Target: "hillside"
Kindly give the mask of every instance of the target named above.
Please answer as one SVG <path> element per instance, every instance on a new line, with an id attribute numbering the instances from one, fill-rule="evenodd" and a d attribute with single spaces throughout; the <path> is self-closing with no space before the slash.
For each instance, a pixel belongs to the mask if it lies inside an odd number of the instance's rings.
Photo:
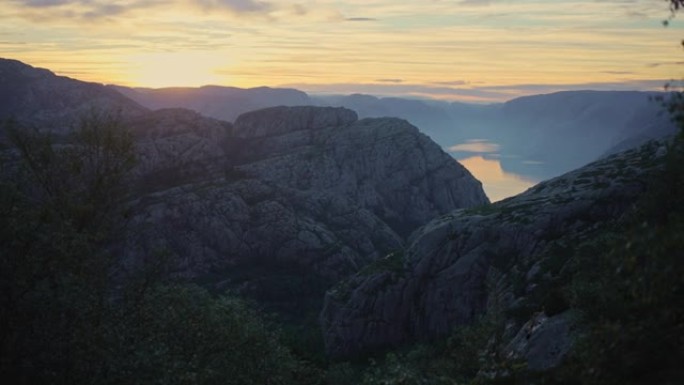
<path id="1" fill-rule="evenodd" d="M 646 147 L 617 154 L 538 185 L 524 193 L 497 203 L 477 208 L 458 210 L 429 222 L 411 235 L 406 248 L 387 257 L 340 284 L 328 293 L 322 317 L 328 353 L 345 356 L 448 335 L 455 327 L 472 323 L 492 308 L 505 314 L 512 314 L 510 336 L 515 336 L 536 313 L 544 310 L 560 317 L 549 322 L 561 322 L 563 331 L 569 328 L 561 313 L 564 309 L 550 309 L 549 295 L 560 286 L 559 275 L 568 261 L 575 243 L 591 237 L 603 228 L 620 220 L 643 195 L 648 178 L 660 164 L 658 157 L 664 154 L 664 145 L 652 144 Z M 530 365 L 542 359 L 558 360 L 567 350 L 567 346 L 556 351 L 557 357 L 544 357 L 570 337 L 560 334 L 542 342 L 552 345 L 534 346 L 534 355 L 525 357 Z"/>
<path id="2" fill-rule="evenodd" d="M 558 163 L 596 157 L 600 159 L 539 184 L 518 195 L 490 205 L 479 180 L 408 120 L 388 117 L 360 117 L 356 111 L 340 106 L 275 106 L 242 113 L 229 122 L 185 108 L 148 109 L 109 87 L 66 78 L 13 61 L 3 59 L 0 63 L 0 140 L 0 287 L 5 294 L 0 298 L 0 373 L 23 383 L 89 383 L 372 384 L 405 383 L 620 384 L 679 383 L 684 331 L 681 303 L 684 180 L 681 137 L 672 137 L 673 125 L 661 119 L 643 93 L 562 93 L 520 99 L 494 106 L 450 105 L 464 121 L 503 125 L 477 127 L 482 139 L 501 140 L 501 152 L 544 148 L 559 153 Z M 427 118 L 443 104 L 355 96 L 337 101 L 353 101 L 365 113 L 402 111 Z M 148 90 L 160 104 L 204 100 L 219 111 L 235 92 L 241 99 L 246 91 L 207 87 L 181 90 L 179 99 L 165 99 L 174 92 Z M 251 90 L 261 96 L 300 101 L 305 96 L 295 90 Z"/>
<path id="3" fill-rule="evenodd" d="M 69 126 L 75 123 L 80 115 L 84 115 L 91 110 L 97 110 L 120 111 L 124 117 L 137 116 L 145 112 L 145 109 L 133 101 L 110 89 L 100 84 L 83 82 L 66 77 L 57 76 L 48 70 L 35 68 L 15 60 L 5 59 L 0 58 L 0 121 L 12 118 L 23 124 L 35 125 L 40 127 L 49 125 L 52 129 L 62 133 L 66 132 Z"/>
<path id="4" fill-rule="evenodd" d="M 676 130 L 668 115 L 664 113 L 662 105 L 655 98 L 663 93 L 575 91 L 519 98 L 508 102 L 501 106 L 499 114 L 491 123 L 500 128 L 491 134 L 495 141 L 503 143 L 504 153 L 514 154 L 523 158 L 554 165 L 551 170 L 566 172 L 599 158 L 623 141 L 630 140 L 634 146 L 647 140 L 661 137 L 667 134 L 673 134 Z M 554 176 L 552 172 L 544 176 Z"/>
<path id="5" fill-rule="evenodd" d="M 47 98 L 41 103 L 32 103 L 35 92 L 19 93 L 13 98 L 14 105 L 23 106 L 21 124 L 34 125 L 66 134 L 73 126 L 37 118 L 46 111 L 60 111 L 64 117 L 76 122 L 92 101 L 107 101 L 90 106 L 106 112 L 115 105 L 121 126 L 129 129 L 133 136 L 136 161 L 128 199 L 132 215 L 128 224 L 129 233 L 116 248 L 131 269 L 162 250 L 174 264 L 175 275 L 200 282 L 219 291 L 231 288 L 286 309 L 281 302 L 321 300 L 326 287 L 403 244 L 406 235 L 433 217 L 460 207 L 471 207 L 488 202 L 479 182 L 428 138 L 405 121 L 390 118 L 358 120 L 355 112 L 343 108 L 277 107 L 243 114 L 232 124 L 182 109 L 147 110 L 106 87 L 56 77 L 47 71 L 12 62 L 2 71 L 9 80 L 0 93 L 8 96 L 15 89 L 40 89 L 46 96 L 60 91 L 61 98 Z M 272 285 L 296 285 L 289 288 L 307 293 L 286 298 Z M 315 289 L 296 287 L 302 275 L 309 275 Z"/>
<path id="6" fill-rule="evenodd" d="M 673 141 L 655 142 L 617 154 L 541 184 L 523 194 L 498 203 L 474 209 L 459 210 L 435 220 L 413 233 L 406 249 L 372 265 L 328 292 L 322 319 L 329 354 L 345 357 L 369 354 L 378 360 L 362 376 L 364 384 L 398 383 L 473 384 L 677 384 L 684 376 L 679 363 L 684 355 L 681 334 L 684 318 L 681 308 L 670 304 L 680 302 L 684 291 L 682 256 L 684 209 L 679 198 L 683 189 L 681 136 Z"/>

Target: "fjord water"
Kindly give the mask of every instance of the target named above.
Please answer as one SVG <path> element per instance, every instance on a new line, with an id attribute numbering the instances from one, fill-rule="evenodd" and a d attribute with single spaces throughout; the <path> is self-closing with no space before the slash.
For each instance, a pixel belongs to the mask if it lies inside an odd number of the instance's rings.
<path id="1" fill-rule="evenodd" d="M 539 172 L 546 168 L 545 163 L 506 153 L 500 144 L 486 139 L 467 139 L 461 143 L 451 146 L 447 150 L 482 183 L 484 190 L 491 202 L 495 202 L 521 193 L 544 179 Z"/>
<path id="2" fill-rule="evenodd" d="M 539 182 L 530 176 L 521 175 L 506 171 L 502 168 L 501 161 L 496 158 L 489 158 L 485 155 L 480 154 L 456 159 L 472 173 L 475 178 L 482 182 L 484 190 L 491 202 L 496 202 L 523 192 Z"/>

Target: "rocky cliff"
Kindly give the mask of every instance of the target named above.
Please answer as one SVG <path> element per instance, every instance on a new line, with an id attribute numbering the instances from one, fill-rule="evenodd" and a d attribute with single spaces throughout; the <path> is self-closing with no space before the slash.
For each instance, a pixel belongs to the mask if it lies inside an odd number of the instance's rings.
<path id="1" fill-rule="evenodd" d="M 403 246 L 404 236 L 433 217 L 459 207 L 471 207 L 487 202 L 480 185 L 468 172 L 414 127 L 398 119 L 372 119 L 358 121 L 354 112 L 343 108 L 278 107 L 249 113 L 237 118 L 235 125 L 207 120 L 187 110 L 160 110 L 135 123 L 141 162 L 138 171 L 144 183 L 135 201 L 134 234 L 129 240 L 129 258 L 136 261 L 160 248 L 169 251 L 180 260 L 179 270 L 191 278 L 213 273 L 222 284 L 229 284 L 226 279 L 216 276 L 216 272 L 252 263 L 310 270 L 331 282 L 354 272 L 373 260 Z"/>
<path id="2" fill-rule="evenodd" d="M 570 317 L 554 300 L 551 289 L 560 285 L 554 284 L 574 244 L 595 234 L 597 230 L 619 219 L 642 194 L 650 171 L 658 164 L 657 159 L 665 152 L 656 143 L 617 154 L 536 186 L 522 194 L 491 205 L 453 211 L 426 224 L 411 235 L 405 249 L 384 257 L 328 292 L 321 318 L 327 349 L 330 355 L 342 356 L 399 346 L 406 343 L 446 336 L 457 326 L 471 323 L 487 311 L 493 310 L 506 314 L 510 340 L 505 354 L 527 360 L 528 367 L 541 369 L 553 366 L 569 348 Z"/>
<path id="3" fill-rule="evenodd" d="M 0 119 L 16 117 L 20 124 L 67 134 L 84 113 L 114 112 L 134 135 L 137 161 L 131 180 L 129 232 L 118 247 L 128 268 L 165 258 L 174 275 L 192 279 L 219 290 L 229 287 L 257 297 L 280 301 L 297 301 L 299 297 L 322 296 L 325 289 L 340 279 L 354 273 L 380 257 L 404 247 L 405 237 L 428 220 L 458 208 L 477 206 L 488 202 L 477 179 L 408 122 L 392 118 L 358 120 L 356 113 L 345 108 L 277 107 L 246 113 L 237 118 L 234 124 L 209 118 L 185 109 L 148 110 L 107 87 L 66 78 L 10 60 L 1 60 L 0 65 Z M 221 89 L 204 88 L 203 92 L 225 92 Z"/>

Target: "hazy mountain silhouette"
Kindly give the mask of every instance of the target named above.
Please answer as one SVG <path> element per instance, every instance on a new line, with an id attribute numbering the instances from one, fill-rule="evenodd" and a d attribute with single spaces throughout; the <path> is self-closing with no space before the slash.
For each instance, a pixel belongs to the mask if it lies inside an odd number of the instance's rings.
<path id="1" fill-rule="evenodd" d="M 660 103 L 655 101 L 654 97 L 662 94 L 647 92 L 570 91 L 544 95 L 539 95 L 514 99 L 483 116 L 482 125 L 471 130 L 471 135 L 486 138 L 502 145 L 503 167 L 519 172 L 520 162 L 506 161 L 506 155 L 530 161 L 543 163 L 541 177 L 548 178 L 581 166 L 599 158 L 612 148 L 625 141 L 637 145 L 648 139 L 675 132 L 675 128 Z"/>
<path id="2" fill-rule="evenodd" d="M 196 88 L 162 88 L 158 89 L 144 88 L 132 88 L 116 86 L 111 87 L 133 100 L 150 109 L 173 108 L 186 108 L 194 110 L 206 116 L 232 122 L 242 113 L 258 109 L 275 106 L 287 106 L 308 105 L 312 104 L 307 94 L 298 90 L 263 87 L 245 89 L 233 87 L 207 86 Z"/>
<path id="3" fill-rule="evenodd" d="M 482 154 L 499 159 L 504 170 L 541 180 L 556 176 L 593 161 L 606 154 L 636 146 L 650 139 L 673 133 L 675 129 L 661 104 L 654 99 L 665 94 L 652 92 L 590 91 L 569 91 L 517 98 L 503 104 L 479 105 L 455 102 L 428 101 L 394 98 L 379 98 L 367 95 L 332 96 L 312 98 L 326 105 L 342 106 L 356 110 L 362 116 L 397 116 L 408 120 L 417 126 L 445 149 L 474 139 L 495 144 L 499 150 L 495 152 Z"/>
<path id="4" fill-rule="evenodd" d="M 130 99 L 123 96 L 119 93 L 100 84 L 84 82 L 62 76 L 58 76 L 46 69 L 35 68 L 15 60 L 0 58 L 0 120 L 11 118 L 21 122 L 39 125 L 50 124 L 55 129 L 65 128 L 74 122 L 78 115 L 93 109 L 105 109 L 119 112 L 126 116 L 135 116 L 143 113 L 145 109 Z"/>
<path id="5" fill-rule="evenodd" d="M 166 88 L 158 89 L 112 87 L 148 108 L 153 109 L 178 107 L 192 109 L 204 115 L 232 122 L 239 114 L 255 109 L 276 106 L 312 105 L 342 107 L 356 111 L 360 118 L 373 117 L 399 117 L 412 123 L 447 151 L 453 146 L 475 139 L 497 144 L 499 152 L 474 154 L 498 159 L 505 171 L 540 180 L 551 178 L 595 160 L 606 154 L 638 145 L 648 140 L 675 132 L 661 104 L 652 99 L 663 93 L 612 91 L 571 91 L 522 97 L 500 104 L 481 105 L 464 103 L 391 97 L 379 97 L 363 94 L 341 95 L 310 95 L 298 90 L 261 87 L 248 89 L 230 87 L 208 86 L 197 88 Z M 454 153 L 454 157 L 467 157 L 470 153 Z"/>

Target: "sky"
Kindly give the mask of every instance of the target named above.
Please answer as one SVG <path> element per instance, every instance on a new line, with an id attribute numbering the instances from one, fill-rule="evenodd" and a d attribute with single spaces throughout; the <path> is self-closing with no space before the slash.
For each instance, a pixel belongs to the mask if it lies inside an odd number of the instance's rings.
<path id="1" fill-rule="evenodd" d="M 669 16 L 666 0 L 454 0 L 310 0 L 0 0 L 0 57 L 15 59 L 73 78 L 101 83 L 149 87 L 219 85 L 242 87 L 291 87 L 312 93 L 351 93 L 432 98 L 470 102 L 497 102 L 523 95 L 575 89 L 644 90 L 661 89 L 668 80 L 683 78 L 684 52 L 680 44 L 684 25 L 676 17 L 666 29 L 661 22 Z"/>

